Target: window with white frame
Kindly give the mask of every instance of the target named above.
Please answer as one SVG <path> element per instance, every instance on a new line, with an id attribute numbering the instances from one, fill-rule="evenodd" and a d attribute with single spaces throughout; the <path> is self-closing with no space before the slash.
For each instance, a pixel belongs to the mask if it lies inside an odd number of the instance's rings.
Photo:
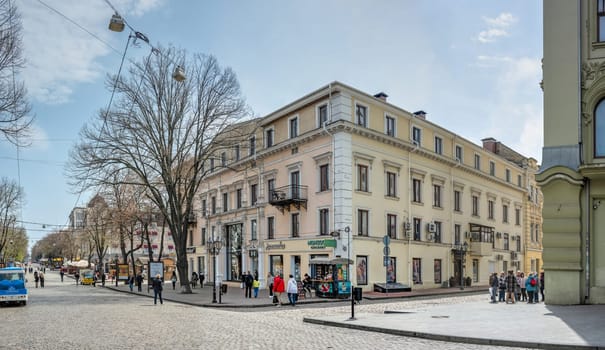
<path id="1" fill-rule="evenodd" d="M 242 201 L 243 197 L 242 194 L 242 190 L 243 189 L 240 188 L 236 189 L 236 208 L 238 209 L 242 208 Z"/>
<path id="2" fill-rule="evenodd" d="M 441 137 L 437 136 L 435 136 L 434 141 L 434 148 L 435 153 L 441 155 L 443 152 L 443 140 Z"/>
<path id="3" fill-rule="evenodd" d="M 257 224 L 257 220 L 256 219 L 252 219 L 250 222 L 251 240 L 258 240 Z"/>
<path id="4" fill-rule="evenodd" d="M 292 213 L 291 216 L 291 237 L 299 237 L 299 230 L 300 226 L 299 217 L 299 213 Z"/>
<path id="5" fill-rule="evenodd" d="M 318 127 L 322 127 L 327 123 L 328 119 L 328 106 L 329 105 L 325 104 L 318 107 L 317 113 Z"/>
<path id="6" fill-rule="evenodd" d="M 438 184 L 433 184 L 433 207 L 440 208 L 442 207 L 442 186 Z"/>
<path id="7" fill-rule="evenodd" d="M 385 134 L 389 136 L 395 137 L 395 118 L 392 117 L 388 115 L 386 115 L 385 118 Z"/>
<path id="8" fill-rule="evenodd" d="M 329 226 L 329 209 L 327 208 L 323 208 L 319 210 L 319 234 L 322 235 L 329 235 L 330 231 Z"/>
<path id="9" fill-rule="evenodd" d="M 386 195 L 389 197 L 397 197 L 397 189 L 396 184 L 397 174 L 393 172 L 388 172 L 387 170 L 386 174 L 387 182 L 387 191 Z"/>
<path id="10" fill-rule="evenodd" d="M 320 186 L 319 190 L 320 192 L 329 190 L 330 189 L 329 182 L 329 164 L 324 164 L 319 166 L 319 174 Z"/>
<path id="11" fill-rule="evenodd" d="M 397 216 L 393 214 L 387 214 L 387 234 L 390 238 L 395 239 L 397 238 Z"/>
<path id="12" fill-rule="evenodd" d="M 458 190 L 454 190 L 454 211 L 459 212 L 461 211 L 461 192 Z"/>
<path id="13" fill-rule="evenodd" d="M 274 129 L 272 128 L 265 130 L 265 144 L 266 148 L 272 147 L 274 143 Z"/>
<path id="14" fill-rule="evenodd" d="M 267 239 L 275 239 L 275 218 L 273 217 L 267 217 Z"/>
<path id="15" fill-rule="evenodd" d="M 502 207 L 503 213 L 502 212 L 503 217 L 503 223 L 508 223 L 508 205 L 504 204 L 503 205 Z"/>
<path id="16" fill-rule="evenodd" d="M 369 234 L 369 211 L 367 210 L 360 209 L 358 210 L 357 221 L 358 235 L 361 236 L 368 236 Z"/>
<path id="17" fill-rule="evenodd" d="M 224 192 L 222 195 L 222 198 L 223 212 L 228 212 L 228 192 Z"/>
<path id="18" fill-rule="evenodd" d="M 454 244 L 457 245 L 461 244 L 461 225 L 459 224 L 455 224 L 454 227 Z"/>
<path id="19" fill-rule="evenodd" d="M 221 155 L 221 164 L 224 168 L 227 164 L 227 156 L 226 152 L 222 152 Z"/>
<path id="20" fill-rule="evenodd" d="M 442 222 L 438 221 L 434 221 L 435 227 L 434 238 L 434 242 L 437 243 L 441 243 L 442 239 Z"/>
<path id="21" fill-rule="evenodd" d="M 495 162 L 491 161 L 489 163 L 489 172 L 491 176 L 495 176 L 495 172 L 496 172 L 495 168 L 496 168 Z"/>
<path id="22" fill-rule="evenodd" d="M 356 124 L 363 127 L 368 127 L 368 109 L 367 107 L 362 105 L 356 104 Z"/>
<path id="23" fill-rule="evenodd" d="M 517 185 L 518 187 L 522 187 L 522 177 L 519 173 L 517 176 Z"/>
<path id="24" fill-rule="evenodd" d="M 253 206 L 257 204 L 258 196 L 258 185 L 256 184 L 251 184 L 250 187 L 250 199 L 251 197 L 250 205 Z"/>
<path id="25" fill-rule="evenodd" d="M 415 126 L 413 126 L 412 129 L 412 139 L 413 143 L 418 144 L 416 145 L 421 145 L 421 140 L 422 136 L 421 129 Z"/>
<path id="26" fill-rule="evenodd" d="M 217 205 L 216 196 L 212 196 L 211 199 L 211 210 L 212 214 L 216 214 L 217 210 Z"/>
<path id="27" fill-rule="evenodd" d="M 235 161 L 239 161 L 241 156 L 240 153 L 240 145 L 235 145 L 234 148 L 234 157 Z"/>
<path id="28" fill-rule="evenodd" d="M 358 191 L 368 192 L 368 166 L 364 165 L 358 164 L 357 169 L 357 187 Z"/>
<path id="29" fill-rule="evenodd" d="M 420 241 L 421 239 L 421 230 L 422 220 L 419 218 L 413 218 L 413 237 L 414 241 Z"/>
<path id="30" fill-rule="evenodd" d="M 521 225 L 521 209 L 519 208 L 515 208 L 515 225 Z"/>
<path id="31" fill-rule="evenodd" d="M 495 203 L 494 200 L 489 199 L 488 202 L 488 219 L 493 220 L 494 218 L 494 207 Z"/>
<path id="32" fill-rule="evenodd" d="M 476 195 L 472 195 L 472 215 L 478 217 L 479 215 L 479 197 Z"/>
<path id="33" fill-rule="evenodd" d="M 510 169 L 506 169 L 505 172 L 505 179 L 507 183 L 510 183 L 511 181 L 511 171 Z"/>
<path id="34" fill-rule="evenodd" d="M 455 157 L 457 161 L 463 162 L 463 150 L 462 146 L 458 145 L 456 145 L 455 148 Z"/>
<path id="35" fill-rule="evenodd" d="M 294 138 L 298 136 L 298 117 L 293 117 L 289 119 L 289 138 Z"/>
<path id="36" fill-rule="evenodd" d="M 422 195 L 421 197 L 422 191 L 422 182 L 420 179 L 414 178 L 412 180 L 412 184 L 413 192 L 412 201 L 416 203 L 421 203 L 422 201 Z"/>
<path id="37" fill-rule="evenodd" d="M 474 157 L 474 168 L 477 170 L 481 170 L 481 158 L 479 154 L 475 154 Z"/>
<path id="38" fill-rule="evenodd" d="M 256 146 L 256 138 L 255 136 L 251 136 L 249 140 L 249 155 L 251 156 L 255 154 Z"/>

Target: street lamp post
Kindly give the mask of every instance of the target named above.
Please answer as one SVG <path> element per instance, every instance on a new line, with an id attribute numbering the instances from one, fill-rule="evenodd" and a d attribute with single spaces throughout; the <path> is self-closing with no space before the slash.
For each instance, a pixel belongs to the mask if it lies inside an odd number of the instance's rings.
<path id="1" fill-rule="evenodd" d="M 216 258 L 219 254 L 222 247 L 222 241 L 216 237 L 212 237 L 212 240 L 208 242 L 209 251 L 211 255 L 213 258 L 213 272 L 214 276 L 213 281 L 213 296 L 212 303 L 217 303 L 216 294 L 216 281 L 217 275 Z"/>
<path id="2" fill-rule="evenodd" d="M 468 250 L 468 243 L 464 241 L 464 244 L 461 244 L 457 246 L 456 250 L 459 255 L 460 259 L 460 289 L 464 291 L 464 270 L 466 253 Z"/>

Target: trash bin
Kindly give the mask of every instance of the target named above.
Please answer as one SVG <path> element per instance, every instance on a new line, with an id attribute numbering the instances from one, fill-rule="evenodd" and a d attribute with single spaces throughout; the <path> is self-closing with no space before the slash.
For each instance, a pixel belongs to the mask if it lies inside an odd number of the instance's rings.
<path id="1" fill-rule="evenodd" d="M 362 288 L 358 287 L 354 287 L 356 288 L 353 288 L 353 296 L 354 300 L 359 301 L 363 300 L 362 299 Z"/>
<path id="2" fill-rule="evenodd" d="M 227 292 L 227 286 L 226 284 L 222 284 L 221 287 L 221 292 L 222 294 L 226 294 Z"/>

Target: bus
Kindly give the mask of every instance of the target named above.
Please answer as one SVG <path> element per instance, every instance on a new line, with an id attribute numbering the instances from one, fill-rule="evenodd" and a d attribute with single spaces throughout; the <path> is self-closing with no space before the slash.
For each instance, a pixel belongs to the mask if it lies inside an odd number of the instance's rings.
<path id="1" fill-rule="evenodd" d="M 28 298 L 28 292 L 26 287 L 25 270 L 20 267 L 8 267 L 6 268 L 0 268 L 0 304 L 8 304 L 12 303 L 26 305 Z"/>

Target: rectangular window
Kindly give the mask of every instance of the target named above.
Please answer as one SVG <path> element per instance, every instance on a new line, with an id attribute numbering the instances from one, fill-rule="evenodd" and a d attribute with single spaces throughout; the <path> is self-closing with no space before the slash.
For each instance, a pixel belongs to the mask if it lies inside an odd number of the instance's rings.
<path id="1" fill-rule="evenodd" d="M 440 208 L 442 207 L 442 187 L 439 185 L 433 185 L 433 207 Z"/>
<path id="2" fill-rule="evenodd" d="M 363 127 L 367 127 L 367 107 L 359 105 L 356 105 L 356 124 Z"/>
<path id="3" fill-rule="evenodd" d="M 422 222 L 420 218 L 413 218 L 413 239 L 416 241 L 420 241 L 421 239 L 421 228 Z"/>
<path id="4" fill-rule="evenodd" d="M 358 223 L 357 221 L 358 227 L 358 235 L 361 236 L 368 236 L 369 234 L 368 230 L 369 228 L 369 211 L 367 210 L 358 210 Z"/>
<path id="5" fill-rule="evenodd" d="M 318 108 L 318 126 L 321 127 L 322 127 L 327 123 L 328 119 L 328 107 L 327 105 L 323 105 Z"/>
<path id="6" fill-rule="evenodd" d="M 502 213 L 503 217 L 503 223 L 508 223 L 508 205 L 503 205 L 503 215 Z"/>
<path id="7" fill-rule="evenodd" d="M 455 224 L 454 227 L 454 244 L 457 245 L 461 244 L 461 225 L 459 224 Z"/>
<path id="8" fill-rule="evenodd" d="M 296 117 L 289 119 L 289 136 L 290 138 L 294 138 L 298 136 L 298 118 Z"/>
<path id="9" fill-rule="evenodd" d="M 417 127 L 412 127 L 412 139 L 413 143 L 417 145 L 421 145 L 421 129 Z"/>
<path id="10" fill-rule="evenodd" d="M 266 148 L 272 147 L 273 146 L 274 138 L 274 131 L 273 129 L 269 129 L 265 131 L 265 142 Z"/>
<path id="11" fill-rule="evenodd" d="M 435 152 L 437 154 L 441 155 L 443 152 L 443 140 L 441 137 L 435 136 L 434 142 Z"/>
<path id="12" fill-rule="evenodd" d="M 503 249 L 505 250 L 509 250 L 509 235 L 508 233 L 504 233 L 503 236 Z"/>
<path id="13" fill-rule="evenodd" d="M 275 179 L 268 179 L 267 182 L 267 192 L 271 199 L 275 200 L 279 199 L 279 197 L 275 192 Z"/>
<path id="14" fill-rule="evenodd" d="M 292 213 L 291 216 L 291 236 L 294 237 L 299 237 L 299 213 Z"/>
<path id="15" fill-rule="evenodd" d="M 461 146 L 457 145 L 455 147 L 455 157 L 459 162 L 463 162 L 463 148 Z"/>
<path id="16" fill-rule="evenodd" d="M 228 210 L 228 193 L 226 192 L 222 194 L 222 198 L 223 212 L 227 212 Z"/>
<path id="17" fill-rule="evenodd" d="M 227 164 L 227 157 L 226 152 L 222 152 L 221 155 L 221 164 L 224 168 Z"/>
<path id="18" fill-rule="evenodd" d="M 492 200 L 488 200 L 488 219 L 494 220 L 494 201 Z"/>
<path id="19" fill-rule="evenodd" d="M 234 148 L 234 155 L 235 161 L 239 161 L 241 156 L 240 153 L 240 147 L 239 145 L 235 145 Z"/>
<path id="20" fill-rule="evenodd" d="M 510 183 L 511 181 L 511 173 L 510 169 L 506 169 L 505 172 L 505 179 L 507 183 Z"/>
<path id="21" fill-rule="evenodd" d="M 519 173 L 519 175 L 517 175 L 517 185 L 518 187 L 522 187 L 522 177 Z"/>
<path id="22" fill-rule="evenodd" d="M 273 217 L 268 217 L 267 220 L 267 239 L 274 239 L 275 237 L 275 218 Z"/>
<path id="23" fill-rule="evenodd" d="M 441 266 L 442 260 L 440 259 L 435 259 L 434 262 L 434 283 L 437 284 L 441 284 L 442 282 Z"/>
<path id="24" fill-rule="evenodd" d="M 258 240 L 257 224 L 257 220 L 256 219 L 252 219 L 250 222 L 251 240 Z"/>
<path id="25" fill-rule="evenodd" d="M 455 190 L 454 193 L 454 211 L 459 212 L 461 211 L 461 195 L 460 191 Z"/>
<path id="26" fill-rule="evenodd" d="M 240 188 L 236 190 L 236 205 L 237 209 L 243 208 L 242 207 L 242 189 Z"/>
<path id="27" fill-rule="evenodd" d="M 439 243 L 441 243 L 442 239 L 442 222 L 436 221 L 434 221 L 435 227 L 434 238 L 434 242 Z"/>
<path id="28" fill-rule="evenodd" d="M 473 278 L 473 282 L 479 282 L 479 260 L 477 259 L 473 259 L 472 262 L 472 268 Z"/>
<path id="29" fill-rule="evenodd" d="M 396 173 L 391 172 L 387 172 L 386 174 L 387 180 L 387 196 L 390 197 L 395 197 L 397 196 L 396 185 Z"/>
<path id="30" fill-rule="evenodd" d="M 521 223 L 521 210 L 519 208 L 515 208 L 515 225 L 520 225 Z"/>
<path id="31" fill-rule="evenodd" d="M 480 155 L 476 154 L 474 156 L 474 168 L 477 170 L 481 170 L 481 159 Z"/>
<path id="32" fill-rule="evenodd" d="M 412 201 L 416 203 L 421 203 L 421 180 L 419 179 L 413 179 L 412 182 L 413 188 L 413 192 Z"/>
<path id="33" fill-rule="evenodd" d="M 215 168 L 215 160 L 216 159 L 212 158 L 210 160 L 210 171 L 213 172 L 214 172 Z"/>
<path id="34" fill-rule="evenodd" d="M 217 211 L 216 198 L 214 195 L 211 199 L 211 210 L 212 214 L 216 214 Z"/>
<path id="35" fill-rule="evenodd" d="M 395 120 L 393 117 L 387 116 L 385 118 L 385 131 L 386 135 L 394 137 L 395 135 Z"/>
<path id="36" fill-rule="evenodd" d="M 203 201 L 202 199 L 202 214 L 204 217 L 208 215 L 207 208 L 207 203 L 205 198 Z"/>
<path id="37" fill-rule="evenodd" d="M 395 239 L 397 238 L 397 216 L 392 214 L 387 214 L 387 233 L 390 238 Z"/>
<path id="38" fill-rule="evenodd" d="M 319 171 L 320 169 L 320 192 L 322 191 L 326 191 L 330 189 L 329 184 L 329 164 L 325 164 L 320 166 Z"/>
<path id="39" fill-rule="evenodd" d="M 601 42 L 605 41 L 605 0 L 598 0 L 597 3 L 597 11 L 598 37 L 598 41 Z"/>
<path id="40" fill-rule="evenodd" d="M 329 226 L 329 209 L 325 208 L 319 210 L 319 234 L 322 235 L 329 235 L 330 231 Z"/>
<path id="41" fill-rule="evenodd" d="M 490 161 L 489 164 L 489 172 L 491 176 L 495 176 L 495 163 L 492 161 Z"/>
<path id="42" fill-rule="evenodd" d="M 256 184 L 252 184 L 250 187 L 250 195 L 251 201 L 250 205 L 253 206 L 257 204 L 258 196 L 258 185 Z"/>
<path id="43" fill-rule="evenodd" d="M 255 154 L 256 139 L 255 136 L 251 136 L 249 140 L 249 155 L 251 156 Z"/>
<path id="44" fill-rule="evenodd" d="M 358 165 L 358 182 L 357 186 L 359 191 L 368 192 L 368 167 L 364 165 Z"/>
<path id="45" fill-rule="evenodd" d="M 300 172 L 298 171 L 294 171 L 290 173 L 291 198 L 294 199 L 299 199 L 300 197 Z"/>
<path id="46" fill-rule="evenodd" d="M 412 262 L 413 278 L 413 283 L 416 284 L 422 284 L 422 278 L 421 259 L 419 258 L 413 258 Z"/>
<path id="47" fill-rule="evenodd" d="M 206 243 L 207 236 L 206 238 L 206 236 L 207 234 L 205 226 L 204 228 L 201 228 L 201 245 L 205 245 Z"/>
<path id="48" fill-rule="evenodd" d="M 521 251 L 521 236 L 517 235 L 516 240 L 516 251 L 519 252 Z"/>
<path id="49" fill-rule="evenodd" d="M 479 216 L 479 197 L 474 195 L 472 197 L 472 215 L 475 216 Z"/>

